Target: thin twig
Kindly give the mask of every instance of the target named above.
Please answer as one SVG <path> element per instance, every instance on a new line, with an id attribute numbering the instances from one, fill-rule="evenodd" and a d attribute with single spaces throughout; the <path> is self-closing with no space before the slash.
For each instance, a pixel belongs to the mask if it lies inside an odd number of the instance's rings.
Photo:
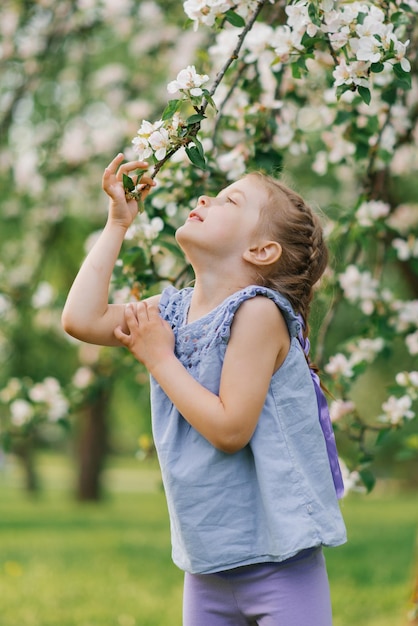
<path id="1" fill-rule="evenodd" d="M 225 74 L 233 62 L 238 59 L 240 51 L 246 36 L 253 26 L 267 0 L 260 0 L 255 10 L 238 38 L 237 44 L 231 55 L 216 76 L 213 84 L 209 92 L 210 99 L 214 95 Z M 200 129 L 201 122 L 197 122 L 192 127 L 184 141 L 170 149 L 163 159 L 156 164 L 150 178 L 154 179 L 165 163 L 181 148 L 189 144 L 197 134 Z M 209 104 L 209 100 L 204 98 L 201 107 L 196 110 L 203 116 Z"/>

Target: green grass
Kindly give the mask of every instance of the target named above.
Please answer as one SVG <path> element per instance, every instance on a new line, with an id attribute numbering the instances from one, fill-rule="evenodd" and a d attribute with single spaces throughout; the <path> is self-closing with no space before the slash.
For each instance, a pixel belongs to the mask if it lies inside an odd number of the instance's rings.
<path id="1" fill-rule="evenodd" d="M 47 460 L 41 466 L 45 492 L 37 499 L 30 499 L 18 486 L 19 478 L 16 472 L 0 473 L 0 626 L 181 626 L 182 573 L 171 563 L 168 518 L 157 467 L 132 462 L 114 463 L 107 473 L 108 496 L 102 504 L 78 504 L 68 495 L 73 478 L 65 464 Z M 406 614 L 413 581 L 413 557 L 418 511 L 416 494 L 377 493 L 370 496 L 351 495 L 342 502 L 349 533 L 349 544 L 326 552 L 334 609 L 334 626 L 407 626 Z"/>

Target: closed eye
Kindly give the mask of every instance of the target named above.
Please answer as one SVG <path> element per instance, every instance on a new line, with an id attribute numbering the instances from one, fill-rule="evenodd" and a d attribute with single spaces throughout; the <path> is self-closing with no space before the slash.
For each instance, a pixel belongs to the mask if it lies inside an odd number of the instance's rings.
<path id="1" fill-rule="evenodd" d="M 226 199 L 228 203 L 229 202 L 235 205 L 236 205 L 236 203 L 231 197 L 227 197 Z"/>

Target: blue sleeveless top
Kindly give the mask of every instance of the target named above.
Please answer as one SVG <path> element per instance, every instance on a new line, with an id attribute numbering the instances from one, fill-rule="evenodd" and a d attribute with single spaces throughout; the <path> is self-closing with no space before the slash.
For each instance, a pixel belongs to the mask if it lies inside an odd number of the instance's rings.
<path id="1" fill-rule="evenodd" d="M 232 295 L 205 316 L 191 323 L 186 323 L 193 288 L 178 290 L 171 286 L 163 291 L 159 305 L 162 318 L 170 322 L 175 333 L 175 354 L 192 376 L 213 393 L 218 394 L 223 360 L 227 347 L 235 312 L 245 300 L 260 295 L 270 298 L 276 303 L 286 321 L 291 339 L 290 350 L 283 364 L 272 377 L 268 393 L 253 436 L 244 448 L 233 454 L 224 453 L 213 446 L 185 420 L 155 380 L 151 376 L 151 398 L 153 433 L 160 464 L 170 518 L 173 562 L 180 568 L 191 573 L 212 573 L 249 564 L 284 561 L 305 549 L 321 545 L 336 546 L 346 542 L 346 533 L 334 487 L 324 437 L 318 417 L 318 405 L 308 365 L 297 337 L 301 325 L 287 299 L 275 291 L 257 286 L 250 286 Z"/>

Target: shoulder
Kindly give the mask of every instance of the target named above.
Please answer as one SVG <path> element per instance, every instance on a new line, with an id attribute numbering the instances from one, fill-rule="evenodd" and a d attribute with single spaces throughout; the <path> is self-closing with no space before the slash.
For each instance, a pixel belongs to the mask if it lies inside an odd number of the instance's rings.
<path id="1" fill-rule="evenodd" d="M 285 320 L 277 304 L 271 299 L 262 295 L 257 295 L 242 302 L 235 314 L 232 326 L 232 330 L 242 329 L 252 334 L 260 337 L 267 336 L 278 338 L 282 336 L 288 339 L 289 334 Z"/>

